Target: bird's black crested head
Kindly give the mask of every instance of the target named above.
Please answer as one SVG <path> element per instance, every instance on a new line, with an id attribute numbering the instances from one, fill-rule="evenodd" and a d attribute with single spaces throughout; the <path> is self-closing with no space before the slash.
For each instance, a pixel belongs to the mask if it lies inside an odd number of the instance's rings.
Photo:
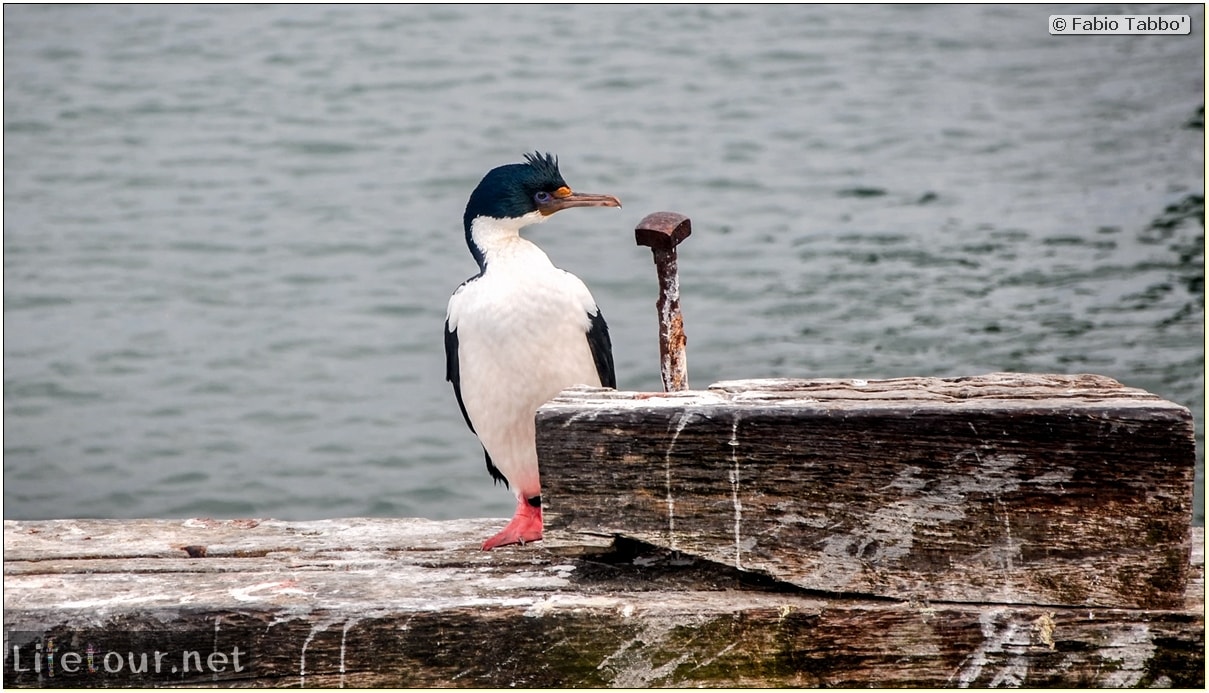
<path id="1" fill-rule="evenodd" d="M 503 219 L 518 218 L 539 210 L 558 191 L 568 187 L 559 170 L 557 156 L 535 152 L 525 155 L 525 163 L 504 165 L 493 169 L 486 174 L 470 196 L 464 215 L 464 225 L 468 232 L 475 217 L 489 217 Z"/>
<path id="2" fill-rule="evenodd" d="M 539 221 L 561 210 L 576 207 L 621 207 L 620 201 L 614 196 L 573 192 L 559 173 L 557 158 L 548 153 L 544 155 L 535 152 L 525 155 L 525 163 L 500 166 L 488 172 L 471 194 L 464 215 L 464 224 L 467 244 L 481 270 L 485 271 L 493 245 L 498 247 L 499 239 L 514 236 L 521 227 Z M 480 231 L 475 231 L 475 220 L 484 218 L 515 221 L 482 225 Z"/>

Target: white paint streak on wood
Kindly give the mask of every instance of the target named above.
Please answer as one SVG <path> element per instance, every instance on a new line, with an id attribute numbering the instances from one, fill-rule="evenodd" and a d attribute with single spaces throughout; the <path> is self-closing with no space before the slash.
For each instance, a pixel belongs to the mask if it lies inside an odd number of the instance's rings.
<path id="1" fill-rule="evenodd" d="M 737 453 L 739 445 L 737 433 L 739 424 L 739 418 L 737 414 L 732 424 L 731 438 L 729 442 L 731 449 L 731 457 L 733 466 L 730 472 L 730 481 L 732 489 L 732 498 L 734 510 L 735 567 L 741 570 L 741 535 L 742 505 L 739 495 L 739 478 L 740 468 Z"/>
<path id="2" fill-rule="evenodd" d="M 988 685 L 992 687 L 1019 687 L 1026 681 L 1029 667 L 1027 652 L 1031 639 L 1028 628 L 1022 627 L 1005 608 L 984 612 L 979 619 L 984 640 L 972 653 L 963 660 L 958 669 L 949 679 L 950 684 L 955 677 L 959 687 L 966 688 L 977 685 Z M 989 683 L 978 684 L 985 668 L 996 662 L 1002 662 L 1000 668 L 994 672 Z"/>
<path id="3" fill-rule="evenodd" d="M 339 681 L 339 688 L 345 688 L 346 661 L 346 649 L 347 637 L 349 630 L 357 624 L 360 620 L 359 618 L 353 618 L 346 621 L 342 628 L 339 656 L 339 665 L 338 670 L 340 678 Z"/>
<path id="4" fill-rule="evenodd" d="M 666 501 L 668 521 L 668 537 L 669 545 L 672 550 L 678 550 L 675 532 L 675 505 L 671 472 L 672 465 L 671 457 L 679 436 L 692 418 L 694 414 L 686 409 L 678 419 L 665 455 L 665 469 Z"/>
<path id="5" fill-rule="evenodd" d="M 610 669 L 614 674 L 610 685 L 615 688 L 646 688 L 655 685 L 675 671 L 691 655 L 684 653 L 657 666 L 652 665 L 651 655 L 659 652 L 671 633 L 678 628 L 695 628 L 703 623 L 699 617 L 689 617 L 648 619 L 639 634 L 623 643 L 612 653 L 604 658 L 597 667 L 598 670 Z"/>
<path id="6" fill-rule="evenodd" d="M 1010 518 L 1006 507 L 999 495 L 994 495 L 995 504 L 1000 510 L 1003 517 L 1004 533 L 1006 549 L 1003 553 L 1004 558 L 1002 563 L 1004 580 L 1003 593 L 1009 596 L 1013 593 L 1012 578 L 1014 570 L 1014 555 L 1017 550 L 1013 545 Z"/>
<path id="7" fill-rule="evenodd" d="M 734 649 L 739 643 L 737 642 L 732 642 L 717 652 L 708 657 L 694 666 L 691 670 L 696 670 L 709 665 L 716 661 L 720 657 Z"/>
<path id="8" fill-rule="evenodd" d="M 327 623 L 315 624 L 311 629 L 303 643 L 301 649 L 299 667 L 300 688 L 306 688 L 306 652 L 316 633 L 322 629 L 326 629 Z"/>
<path id="9" fill-rule="evenodd" d="M 215 616 L 214 628 L 213 635 L 214 635 L 212 647 L 212 652 L 217 652 L 220 650 L 219 645 L 219 636 L 222 620 L 222 616 Z M 212 681 L 219 681 L 218 672 L 214 671 L 212 674 Z"/>

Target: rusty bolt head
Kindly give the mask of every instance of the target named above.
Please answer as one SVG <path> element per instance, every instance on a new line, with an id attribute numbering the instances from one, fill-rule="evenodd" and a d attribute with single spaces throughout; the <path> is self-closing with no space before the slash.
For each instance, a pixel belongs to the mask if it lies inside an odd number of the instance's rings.
<path id="1" fill-rule="evenodd" d="M 635 237 L 637 245 L 660 249 L 672 249 L 691 234 L 691 224 L 689 218 L 681 214 L 673 212 L 655 212 L 644 217 L 635 228 Z"/>

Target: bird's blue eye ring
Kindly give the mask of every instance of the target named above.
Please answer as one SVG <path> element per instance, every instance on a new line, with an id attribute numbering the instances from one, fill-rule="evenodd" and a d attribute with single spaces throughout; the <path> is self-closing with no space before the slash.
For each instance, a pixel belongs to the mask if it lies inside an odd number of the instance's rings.
<path id="1" fill-rule="evenodd" d="M 548 192 L 544 191 L 540 191 L 534 194 L 534 199 L 537 203 L 541 204 L 545 204 L 549 203 L 552 199 L 552 195 Z"/>

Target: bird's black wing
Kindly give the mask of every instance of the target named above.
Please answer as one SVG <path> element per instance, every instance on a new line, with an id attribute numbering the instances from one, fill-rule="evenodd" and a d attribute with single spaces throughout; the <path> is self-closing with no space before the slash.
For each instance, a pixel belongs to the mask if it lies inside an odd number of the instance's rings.
<path id="1" fill-rule="evenodd" d="M 450 330 L 448 318 L 445 323 L 444 335 L 446 358 L 446 378 L 452 385 L 458 405 L 468 426 L 472 432 L 476 432 L 467 412 L 461 394 L 457 330 Z"/>
<path id="2" fill-rule="evenodd" d="M 471 431 L 477 434 L 468 414 L 463 401 L 460 384 L 460 372 L 458 346 L 458 339 L 456 330 L 450 330 L 448 320 L 446 320 L 444 333 L 445 339 L 446 363 L 446 378 L 452 384 L 457 402 L 465 420 Z M 493 463 L 488 452 L 484 449 L 484 456 L 488 470 L 495 482 L 503 482 L 506 488 L 509 484 L 505 477 Z"/>
<path id="3" fill-rule="evenodd" d="M 596 313 L 590 316 L 591 323 L 586 336 L 602 386 L 616 389 L 616 379 L 610 338 L 607 325 L 598 307 Z"/>

